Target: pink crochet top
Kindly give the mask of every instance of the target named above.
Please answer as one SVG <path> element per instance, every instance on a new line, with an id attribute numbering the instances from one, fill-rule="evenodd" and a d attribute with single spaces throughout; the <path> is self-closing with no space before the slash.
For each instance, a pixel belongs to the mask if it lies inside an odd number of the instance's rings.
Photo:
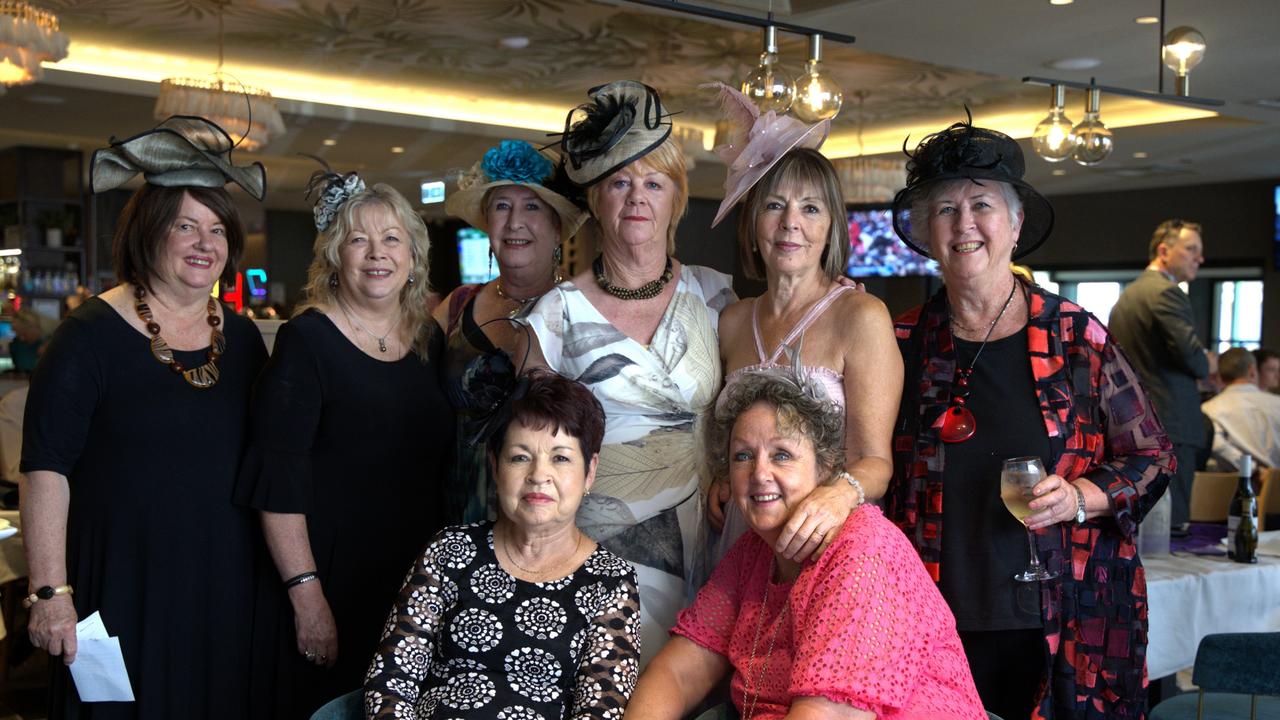
<path id="1" fill-rule="evenodd" d="M 794 697 L 817 696 L 875 713 L 878 718 L 986 718 L 949 609 L 906 537 L 873 505 L 862 505 L 849 516 L 836 540 L 816 562 L 806 566 L 792 583 L 770 583 L 774 553 L 754 532 L 745 533 L 722 560 L 691 606 L 680 614 L 673 632 L 728 658 L 734 669 L 730 697 L 742 713 L 759 687 L 755 716 L 762 719 L 784 718 Z M 753 640 L 758 636 L 755 659 L 751 661 Z M 768 583 L 768 607 L 761 606 Z"/>

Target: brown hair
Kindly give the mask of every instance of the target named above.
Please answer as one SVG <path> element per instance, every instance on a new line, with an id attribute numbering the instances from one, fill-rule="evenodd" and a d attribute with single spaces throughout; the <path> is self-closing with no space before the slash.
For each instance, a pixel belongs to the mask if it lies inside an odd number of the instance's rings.
<path id="1" fill-rule="evenodd" d="M 828 159 L 815 150 L 803 148 L 789 151 L 747 192 L 738 221 L 739 254 L 746 277 L 755 280 L 765 280 L 765 268 L 758 247 L 756 232 L 756 219 L 764 210 L 765 200 L 784 185 L 816 188 L 831 218 L 827 241 L 821 259 L 827 277 L 833 280 L 843 275 L 848 262 L 850 243 L 843 193 L 837 173 Z"/>
<path id="2" fill-rule="evenodd" d="M 1159 247 L 1163 244 L 1175 244 L 1179 238 L 1183 229 L 1202 234 L 1202 226 L 1198 223 L 1175 219 L 1171 219 L 1163 222 L 1157 227 L 1152 236 L 1149 246 L 1149 261 L 1155 260 L 1158 256 Z"/>
<path id="3" fill-rule="evenodd" d="M 1253 353 L 1246 349 L 1239 347 L 1233 347 L 1220 354 L 1218 361 L 1218 369 L 1221 379 L 1228 384 L 1247 377 L 1250 369 L 1258 365 Z"/>
<path id="4" fill-rule="evenodd" d="M 411 273 L 416 282 L 405 284 L 400 293 L 400 316 L 414 331 L 412 346 L 425 364 L 428 358 L 427 343 L 435 323 L 428 309 L 429 284 L 428 279 L 430 241 L 425 223 L 400 193 L 388 185 L 379 183 L 354 195 L 345 202 L 324 231 L 318 233 L 313 248 L 314 256 L 308 271 L 308 281 L 304 289 L 304 300 L 294 311 L 295 316 L 310 308 L 324 309 L 337 307 L 337 288 L 331 279 L 339 274 L 341 267 L 339 248 L 359 221 L 359 212 L 362 208 L 379 205 L 388 209 L 409 235 L 412 257 Z"/>
<path id="5" fill-rule="evenodd" d="M 535 431 L 550 427 L 551 433 L 562 432 L 578 440 L 585 461 L 589 465 L 590 459 L 601 450 L 605 426 L 605 415 L 600 402 L 584 384 L 543 369 L 532 369 L 520 381 L 528 384 L 522 396 L 511 401 L 510 415 L 487 440 L 487 451 L 495 459 L 505 442 L 510 425 L 517 421 Z"/>
<path id="6" fill-rule="evenodd" d="M 640 164 L 667 175 L 675 184 L 675 195 L 673 201 L 671 218 L 667 231 L 667 255 L 674 255 L 676 230 L 679 223 L 687 211 L 689 194 L 686 159 L 673 134 L 657 147 L 647 154 L 629 164 Z M 600 195 L 612 173 L 587 189 L 587 203 L 593 217 L 598 217 L 597 210 Z"/>
<path id="7" fill-rule="evenodd" d="M 113 264 L 118 282 L 143 286 L 150 291 L 155 275 L 158 258 L 181 208 L 183 197 L 187 195 L 214 213 L 222 223 L 226 232 L 227 256 L 220 280 L 225 287 L 234 284 L 238 264 L 242 256 L 245 242 L 245 231 L 239 215 L 229 194 L 224 188 L 184 187 L 162 187 L 147 183 L 134 192 L 121 213 L 113 240 Z"/>

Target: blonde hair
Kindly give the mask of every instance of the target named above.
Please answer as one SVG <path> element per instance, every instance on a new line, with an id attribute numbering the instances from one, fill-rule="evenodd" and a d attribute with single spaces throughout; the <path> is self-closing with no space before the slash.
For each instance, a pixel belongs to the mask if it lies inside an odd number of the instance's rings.
<path id="1" fill-rule="evenodd" d="M 635 160 L 631 164 L 640 164 L 667 175 L 674 183 L 676 192 L 673 200 L 672 213 L 667 232 L 667 255 L 674 255 L 676 230 L 679 223 L 686 213 L 688 205 L 688 181 L 686 160 L 673 134 L 651 152 Z M 593 217 L 598 217 L 597 210 L 600 194 L 608 177 L 603 179 L 587 188 L 587 202 Z"/>
<path id="2" fill-rule="evenodd" d="M 400 293 L 401 322 L 414 329 L 411 346 L 425 364 L 427 360 L 427 343 L 435 323 L 428 309 L 430 241 L 425 223 L 403 196 L 390 186 L 380 183 L 359 192 L 346 201 L 326 229 L 317 235 L 313 249 L 314 257 L 308 271 L 308 281 L 304 289 L 304 300 L 295 310 L 295 315 L 311 308 L 322 310 L 337 306 L 337 279 L 341 270 L 340 247 L 358 223 L 359 213 L 363 208 L 379 205 L 391 211 L 409 236 L 412 262 L 410 273 L 416 282 L 405 284 Z"/>

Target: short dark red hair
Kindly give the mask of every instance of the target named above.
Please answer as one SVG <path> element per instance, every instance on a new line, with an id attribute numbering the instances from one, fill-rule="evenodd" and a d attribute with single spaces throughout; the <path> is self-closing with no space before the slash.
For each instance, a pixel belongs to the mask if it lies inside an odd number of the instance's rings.
<path id="1" fill-rule="evenodd" d="M 504 445 L 509 427 L 517 420 L 527 427 L 537 430 L 550 429 L 552 433 L 562 432 L 578 440 L 586 463 L 600 451 L 605 427 L 605 415 L 601 404 L 583 384 L 547 370 L 534 369 L 525 374 L 516 388 L 516 399 L 511 401 L 509 415 L 488 439 L 488 453 L 496 458 Z"/>
<path id="2" fill-rule="evenodd" d="M 243 254 L 245 242 L 245 230 L 231 196 L 224 188 L 183 187 L 162 187 L 148 183 L 141 186 L 127 202 L 117 222 L 113 243 L 113 263 L 118 282 L 151 288 L 151 283 L 155 278 L 161 252 L 181 208 L 184 195 L 190 195 L 192 199 L 211 210 L 223 224 L 228 245 L 226 263 L 219 279 L 224 287 L 234 285 L 238 264 Z"/>

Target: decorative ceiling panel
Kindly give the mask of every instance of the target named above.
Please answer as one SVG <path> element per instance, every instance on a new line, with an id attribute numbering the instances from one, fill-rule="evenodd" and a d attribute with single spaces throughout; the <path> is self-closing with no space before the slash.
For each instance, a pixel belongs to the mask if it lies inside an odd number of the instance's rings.
<path id="1" fill-rule="evenodd" d="M 573 105 L 583 100 L 587 88 L 615 79 L 636 78 L 659 89 L 668 107 L 706 124 L 716 120 L 714 95 L 696 90 L 699 83 L 717 80 L 736 82 L 754 67 L 760 48 L 759 32 L 625 5 L 608 5 L 586 0 L 382 0 L 370 3 L 351 0 L 272 2 L 234 2 L 224 7 L 226 58 L 234 61 L 282 67 L 296 67 L 379 80 L 418 83 L 479 96 L 500 94 L 525 100 Z M 866 92 L 861 120 L 870 125 L 925 114 L 951 118 L 963 103 L 975 108 L 1033 93 L 1013 80 L 858 51 L 855 47 L 826 43 L 824 63 L 846 91 L 848 107 L 853 90 Z M 154 51 L 204 55 L 217 57 L 218 4 L 210 0 L 45 0 L 73 39 L 107 42 Z M 804 37 L 782 35 L 782 66 L 796 74 L 802 68 L 806 50 Z M 528 46 L 518 50 L 501 48 L 499 40 L 516 36 L 528 38 Z M 836 119 L 837 128 L 852 129 L 859 119 L 858 113 L 844 112 Z"/>

